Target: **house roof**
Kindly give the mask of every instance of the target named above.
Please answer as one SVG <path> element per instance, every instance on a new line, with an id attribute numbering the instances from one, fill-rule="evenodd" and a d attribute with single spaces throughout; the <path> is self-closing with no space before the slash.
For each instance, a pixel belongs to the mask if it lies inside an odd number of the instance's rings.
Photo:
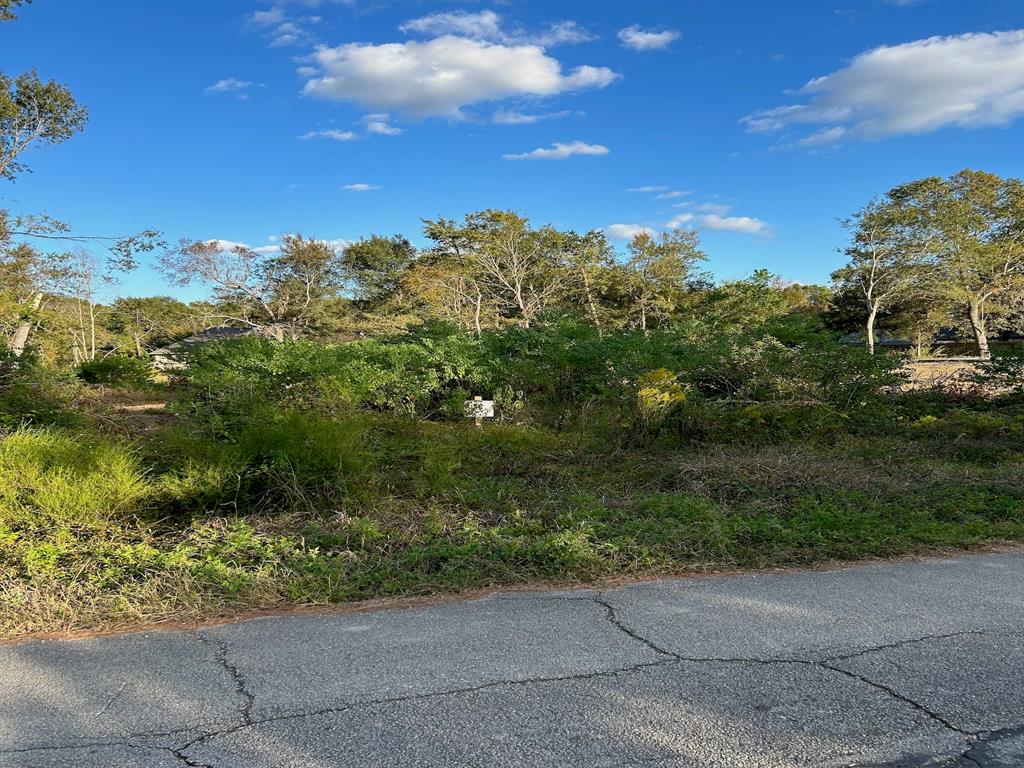
<path id="1" fill-rule="evenodd" d="M 228 326 L 214 326 L 161 348 L 152 351 L 151 356 L 172 356 L 188 350 L 199 344 L 250 335 L 254 333 L 253 329 Z"/>

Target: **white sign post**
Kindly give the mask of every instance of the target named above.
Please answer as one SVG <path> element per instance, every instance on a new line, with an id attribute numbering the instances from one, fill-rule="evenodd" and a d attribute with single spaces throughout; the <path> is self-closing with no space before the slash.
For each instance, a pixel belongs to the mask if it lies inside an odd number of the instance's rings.
<path id="1" fill-rule="evenodd" d="M 464 401 L 464 410 L 466 418 L 473 418 L 476 427 L 480 427 L 484 418 L 494 418 L 494 402 L 490 400 L 483 400 L 480 396 L 476 396 L 471 400 Z"/>

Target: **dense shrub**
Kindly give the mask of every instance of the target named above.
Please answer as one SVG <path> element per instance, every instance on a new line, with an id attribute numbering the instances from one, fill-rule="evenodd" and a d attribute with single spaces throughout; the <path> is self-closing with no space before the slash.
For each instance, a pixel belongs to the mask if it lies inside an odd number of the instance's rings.
<path id="1" fill-rule="evenodd" d="M 246 413 L 254 403 L 267 402 L 296 407 L 313 407 L 328 413 L 355 407 L 394 411 L 411 415 L 439 415 L 445 411 L 444 406 L 452 392 L 465 388 L 480 389 L 486 380 L 479 343 L 474 337 L 441 329 L 392 339 L 369 339 L 338 345 L 325 345 L 304 341 L 278 343 L 253 337 L 202 346 L 193 353 L 183 377 L 194 395 L 190 405 L 197 410 Z"/>
<path id="2" fill-rule="evenodd" d="M 644 440 L 676 424 L 677 432 L 700 436 L 715 419 L 757 431 L 817 429 L 832 419 L 866 419 L 900 381 L 899 360 L 835 343 L 816 326 L 794 325 L 786 331 L 790 344 L 768 334 L 719 333 L 706 338 L 705 330 L 693 325 L 648 333 L 632 332 L 600 333 L 592 326 L 569 320 L 537 327 L 484 333 L 479 338 L 447 327 L 428 327 L 400 336 L 326 346 L 304 341 L 279 343 L 250 337 L 197 348 L 184 375 L 190 395 L 185 402 L 193 414 L 224 428 L 267 403 L 330 414 L 359 408 L 439 419 L 461 419 L 462 400 L 476 393 L 495 400 L 498 418 L 555 427 L 598 428 Z M 655 420 L 643 393 L 655 375 L 662 375 L 690 396 L 674 399 L 671 408 L 660 408 Z"/>
<path id="3" fill-rule="evenodd" d="M 12 426 L 23 424 L 67 426 L 82 423 L 82 417 L 71 409 L 79 392 L 80 384 L 65 372 L 41 364 L 31 348 L 20 356 L 15 356 L 7 351 L 0 351 L 0 426 Z"/>
<path id="4" fill-rule="evenodd" d="M 993 357 L 977 364 L 969 378 L 971 382 L 991 393 L 1006 397 L 1017 398 L 1024 397 L 1024 344 L 1018 344 L 1006 349 L 998 349 Z"/>
<path id="5" fill-rule="evenodd" d="M 149 367 L 145 361 L 138 358 L 115 354 L 84 361 L 79 363 L 76 369 L 78 378 L 89 384 L 100 384 L 114 386 L 144 386 L 149 380 Z"/>

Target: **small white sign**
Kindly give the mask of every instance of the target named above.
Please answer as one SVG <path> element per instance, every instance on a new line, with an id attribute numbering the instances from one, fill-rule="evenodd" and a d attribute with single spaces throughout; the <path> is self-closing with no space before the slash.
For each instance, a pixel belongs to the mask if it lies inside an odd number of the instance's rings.
<path id="1" fill-rule="evenodd" d="M 473 418 L 477 419 L 494 417 L 494 402 L 490 400 L 484 400 L 477 398 L 472 400 L 466 400 L 464 406 L 465 416 L 468 418 Z"/>

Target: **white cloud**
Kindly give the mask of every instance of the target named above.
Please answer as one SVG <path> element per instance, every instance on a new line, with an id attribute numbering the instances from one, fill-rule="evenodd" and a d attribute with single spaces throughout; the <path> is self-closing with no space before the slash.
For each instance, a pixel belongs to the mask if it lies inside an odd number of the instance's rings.
<path id="1" fill-rule="evenodd" d="M 605 228 L 606 234 L 613 239 L 622 240 L 630 240 L 637 235 L 642 233 L 646 233 L 653 236 L 657 234 L 657 230 L 637 224 L 626 224 L 619 223 L 610 225 Z"/>
<path id="2" fill-rule="evenodd" d="M 499 124 L 515 125 L 522 124 L 533 124 L 544 118 L 542 115 L 530 114 L 525 114 L 512 110 L 499 109 L 495 111 L 491 118 L 493 122 Z"/>
<path id="3" fill-rule="evenodd" d="M 245 243 L 218 238 L 214 238 L 203 241 L 204 245 L 215 245 L 220 251 L 229 251 L 237 249 L 235 248 L 250 249 L 249 245 Z"/>
<path id="4" fill-rule="evenodd" d="M 364 116 L 361 121 L 368 133 L 392 136 L 401 134 L 403 132 L 401 128 L 391 125 L 389 115 L 385 113 L 377 113 Z"/>
<path id="5" fill-rule="evenodd" d="M 456 35 L 487 40 L 495 40 L 501 38 L 501 16 L 492 10 L 485 10 L 477 13 L 461 12 L 439 12 L 405 22 L 398 27 L 404 33 L 415 32 L 430 35 Z"/>
<path id="6" fill-rule="evenodd" d="M 724 217 L 713 213 L 698 217 L 698 224 L 705 229 L 734 232 L 748 234 L 767 235 L 770 231 L 767 223 L 756 218 L 744 216 L 738 216 Z"/>
<path id="7" fill-rule="evenodd" d="M 358 192 L 371 191 L 379 189 L 379 186 L 365 183 L 351 183 L 343 186 L 343 189 Z"/>
<path id="8" fill-rule="evenodd" d="M 564 44 L 575 44 L 589 42 L 597 39 L 596 35 L 591 34 L 573 21 L 560 21 L 549 25 L 543 32 L 533 33 L 522 38 L 522 42 L 543 47 L 549 47 Z"/>
<path id="9" fill-rule="evenodd" d="M 609 149 L 602 145 L 590 144 L 577 140 L 566 143 L 555 142 L 551 148 L 540 148 L 527 152 L 515 154 L 506 154 L 502 156 L 505 160 L 538 159 L 560 160 L 576 155 L 586 155 L 597 156 L 609 154 Z"/>
<path id="10" fill-rule="evenodd" d="M 618 31 L 618 38 L 624 46 L 637 51 L 660 50 L 665 49 L 682 35 L 679 31 L 670 29 L 657 31 L 653 30 L 645 30 L 635 24 Z"/>
<path id="11" fill-rule="evenodd" d="M 543 120 L 564 117 L 570 115 L 571 111 L 565 110 L 554 112 L 535 114 L 526 114 L 514 110 L 498 109 L 492 114 L 492 123 L 510 125 L 532 124 Z"/>
<path id="12" fill-rule="evenodd" d="M 452 35 L 479 40 L 516 45 L 524 44 L 546 47 L 562 44 L 584 43 L 593 40 L 595 36 L 583 29 L 575 21 L 560 21 L 549 24 L 543 31 L 528 33 L 522 27 L 506 25 L 501 15 L 490 9 L 477 12 L 439 12 L 405 22 L 398 28 L 405 33 L 419 33 L 434 36 Z"/>
<path id="13" fill-rule="evenodd" d="M 277 26 L 270 35 L 270 47 L 281 47 L 297 45 L 305 41 L 306 37 L 306 32 L 293 22 L 286 22 Z"/>
<path id="14" fill-rule="evenodd" d="M 829 128 L 823 128 L 797 141 L 798 145 L 811 147 L 832 144 L 838 141 L 847 133 L 848 129 L 842 126 L 836 126 Z"/>
<path id="15" fill-rule="evenodd" d="M 767 235 L 771 233 L 770 227 L 763 221 L 752 217 L 742 216 L 724 216 L 731 206 L 717 203 L 702 203 L 694 206 L 693 210 L 681 212 L 665 223 L 665 227 L 669 229 L 685 226 L 708 230 L 725 231 L 747 234 Z"/>
<path id="16" fill-rule="evenodd" d="M 661 192 L 667 190 L 668 186 L 643 186 L 625 189 L 627 192 L 634 193 L 648 193 Z"/>
<path id="17" fill-rule="evenodd" d="M 656 199 L 675 199 L 692 194 L 692 190 L 672 190 L 674 191 L 669 191 L 656 195 Z"/>
<path id="18" fill-rule="evenodd" d="M 234 78 L 224 78 L 203 89 L 207 92 L 214 93 L 239 92 L 243 91 L 257 84 L 251 81 L 246 81 Z"/>
<path id="19" fill-rule="evenodd" d="M 560 62 L 535 45 L 506 45 L 452 36 L 445 36 L 424 42 L 413 41 L 378 45 L 355 43 L 332 47 L 320 46 L 312 56 L 321 73 L 306 82 L 303 93 L 325 99 L 351 101 L 383 111 L 394 110 L 417 117 L 436 116 L 461 117 L 461 108 L 466 105 L 513 96 L 550 96 L 569 91 L 605 87 L 618 78 L 618 74 L 606 67 L 579 66 L 564 74 Z"/>
<path id="20" fill-rule="evenodd" d="M 253 247 L 246 243 L 218 238 L 202 241 L 208 245 L 214 245 L 221 251 L 232 251 L 237 249 L 241 249 L 254 252 L 258 254 L 265 255 L 280 252 L 280 246 L 275 244 Z"/>
<path id="21" fill-rule="evenodd" d="M 723 204 L 706 202 L 695 206 L 695 210 L 707 213 L 722 215 L 729 211 L 731 206 Z"/>
<path id="22" fill-rule="evenodd" d="M 286 17 L 283 8 L 276 6 L 264 11 L 255 11 L 249 17 L 250 22 L 256 26 L 265 27 L 278 24 L 284 21 Z"/>
<path id="23" fill-rule="evenodd" d="M 810 81 L 798 91 L 805 102 L 751 113 L 741 120 L 751 132 L 773 132 L 802 125 L 818 125 L 822 128 L 795 141 L 799 145 L 816 147 L 846 138 L 877 139 L 890 136 L 930 132 L 946 126 L 971 127 L 1007 124 L 1024 113 L 1024 30 L 989 33 L 973 33 L 944 37 L 934 37 L 893 46 L 882 46 L 857 55 L 847 67 Z"/>
<path id="24" fill-rule="evenodd" d="M 693 222 L 695 218 L 694 214 L 687 212 L 678 214 L 667 222 L 665 225 L 668 228 L 673 229 Z"/>
<path id="25" fill-rule="evenodd" d="M 351 131 L 343 131 L 335 129 L 322 129 L 308 132 L 299 136 L 300 139 L 307 140 L 321 138 L 331 139 L 337 141 L 350 141 L 356 138 L 356 134 Z"/>
<path id="26" fill-rule="evenodd" d="M 280 47 L 293 46 L 311 43 L 315 37 L 309 28 L 321 22 L 322 18 L 318 16 L 307 15 L 301 16 L 292 16 L 287 13 L 282 4 L 278 4 L 265 11 L 256 11 L 248 15 L 248 22 L 250 26 L 258 29 L 267 41 L 270 47 Z"/>

